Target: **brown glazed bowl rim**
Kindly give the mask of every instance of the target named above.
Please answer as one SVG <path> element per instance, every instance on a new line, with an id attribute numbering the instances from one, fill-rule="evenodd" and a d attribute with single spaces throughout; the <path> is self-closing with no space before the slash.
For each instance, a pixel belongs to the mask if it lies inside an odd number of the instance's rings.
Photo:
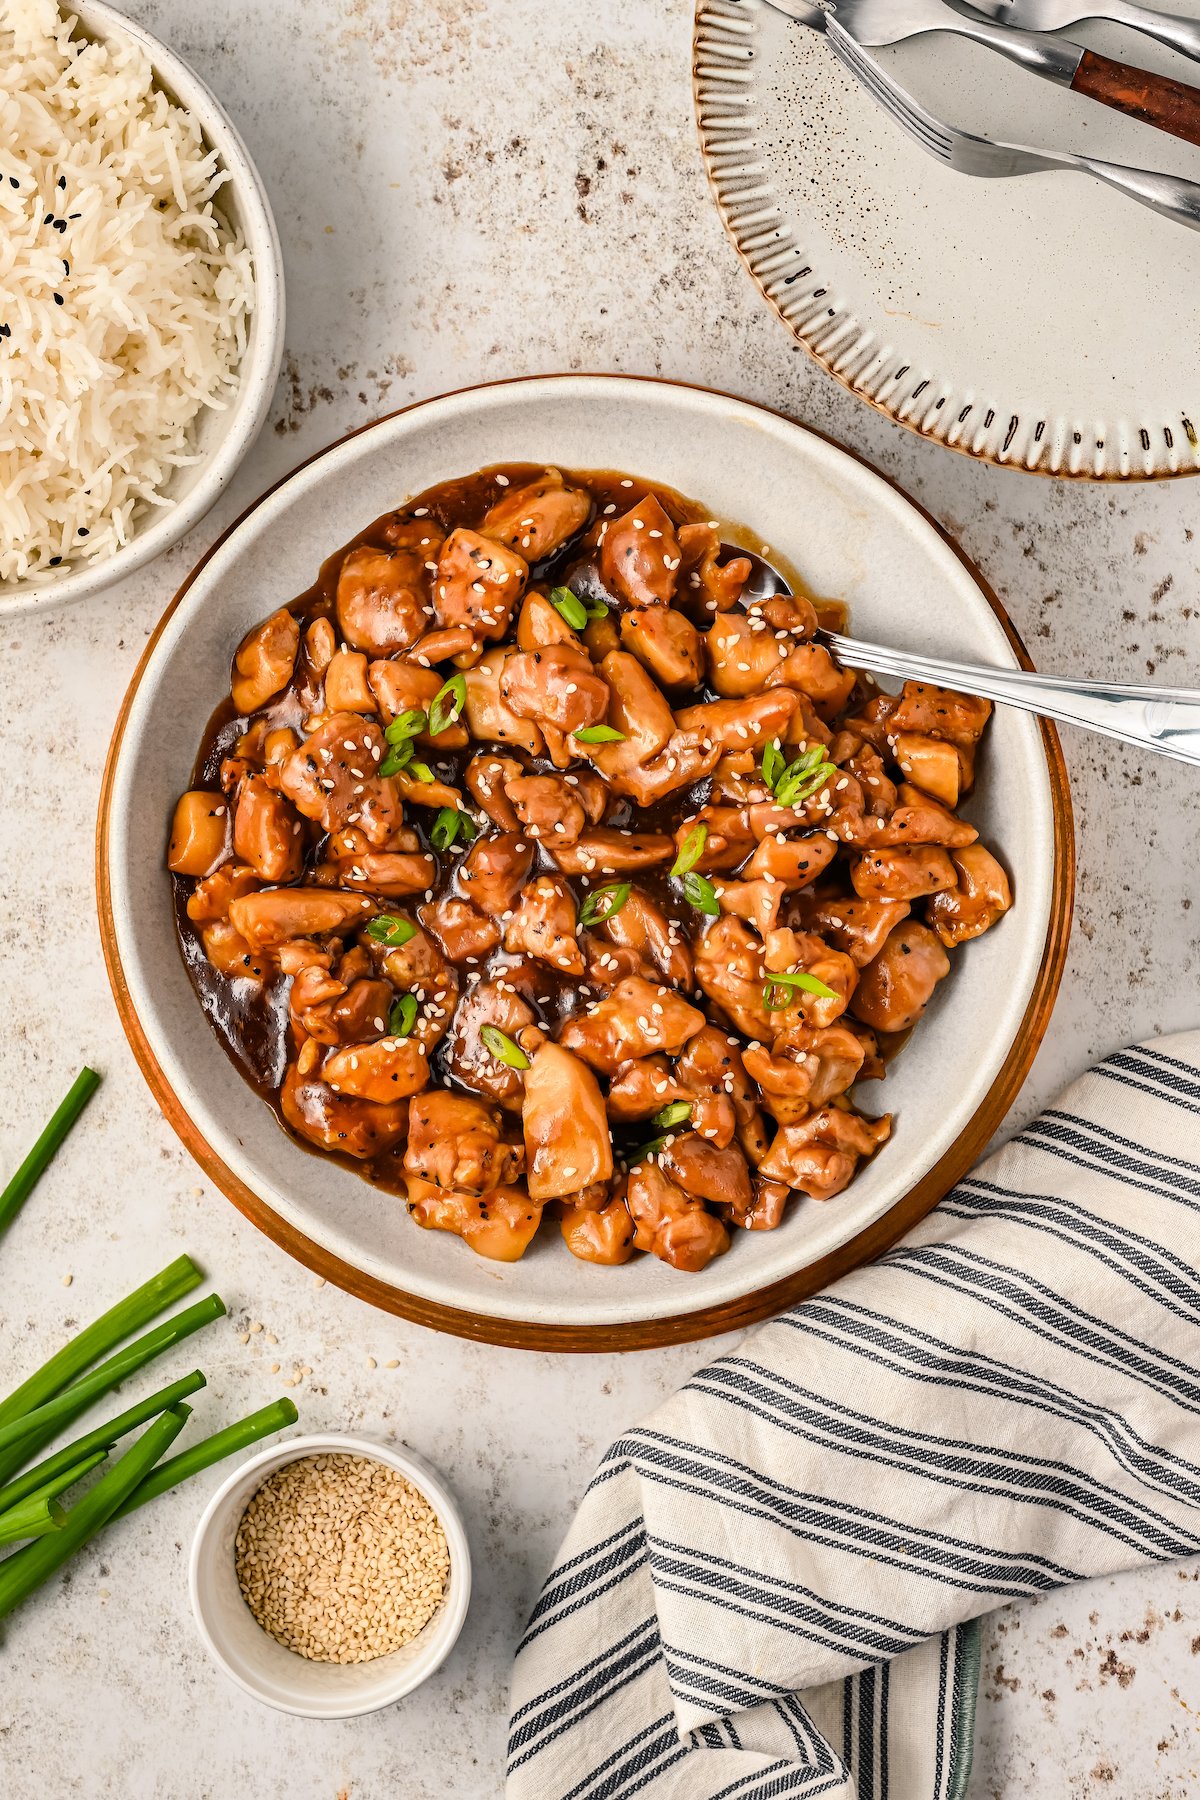
<path id="1" fill-rule="evenodd" d="M 130 683 L 116 721 L 103 776 L 97 822 L 96 877 L 101 941 L 119 1018 L 134 1055 L 164 1115 L 204 1173 L 256 1227 L 314 1273 L 383 1310 L 469 1339 L 537 1350 L 613 1351 L 692 1341 L 749 1326 L 813 1294 L 852 1269 L 879 1256 L 920 1220 L 973 1164 L 1002 1123 L 1029 1070 L 1047 1028 L 1064 969 L 1071 922 L 1075 872 L 1073 818 L 1067 772 L 1057 734 L 1049 722 L 1040 722 L 1052 809 L 1053 861 L 1049 911 L 1040 963 L 1025 1011 L 998 1073 L 961 1130 L 931 1168 L 868 1227 L 810 1265 L 735 1298 L 668 1317 L 586 1324 L 487 1316 L 416 1295 L 359 1268 L 320 1245 L 263 1201 L 220 1157 L 190 1117 L 160 1065 L 135 1008 L 119 951 L 110 875 L 111 819 L 115 773 L 132 704 L 159 639 L 193 582 L 223 544 L 296 469 L 262 493 L 206 552 L 175 593 L 150 637 Z M 963 565 L 992 610 L 1022 668 L 1034 667 L 1007 614 L 980 572 L 949 535 L 894 482 L 836 441 L 806 426 L 800 429 L 862 465 L 893 489 L 928 523 Z M 454 397 L 532 382 L 612 380 L 564 373 L 560 376 L 519 378 L 454 390 Z M 619 380 L 687 389 L 742 406 L 750 404 L 721 390 L 654 377 L 623 377 Z M 336 446 L 384 422 L 382 418 L 348 433 L 297 466 L 301 470 Z M 385 415 L 388 420 L 450 396 L 437 396 Z M 783 412 L 760 406 L 757 411 L 794 426 Z"/>

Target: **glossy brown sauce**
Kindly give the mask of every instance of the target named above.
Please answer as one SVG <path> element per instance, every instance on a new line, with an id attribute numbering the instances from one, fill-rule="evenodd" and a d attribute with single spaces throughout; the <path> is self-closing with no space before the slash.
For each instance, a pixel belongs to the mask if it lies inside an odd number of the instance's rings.
<path id="1" fill-rule="evenodd" d="M 458 526 L 475 527 L 502 494 L 541 477 L 543 464 L 503 464 L 434 487 L 370 524 L 325 560 L 313 585 L 287 605 L 301 626 L 301 646 L 292 683 L 255 714 L 238 714 L 228 693 L 210 717 L 192 773 L 192 787 L 218 789 L 222 762 L 235 754 L 240 737 L 262 719 L 271 730 L 290 726 L 300 734 L 319 677 L 310 675 L 302 634 L 315 619 L 329 618 L 336 628 L 335 593 L 343 558 L 357 545 L 388 545 L 388 527 L 423 516 L 444 536 Z M 280 1111 L 279 1094 L 289 1059 L 288 977 L 277 974 L 263 983 L 227 977 L 207 960 L 198 928 L 185 912 L 194 879 L 172 875 L 175 915 L 182 956 L 205 1013 L 229 1057 L 272 1109 L 294 1142 L 340 1162 L 376 1185 L 403 1194 L 402 1147 L 367 1161 L 320 1149 L 290 1131 Z M 707 521 L 709 510 L 665 487 L 613 471 L 564 471 L 566 481 L 591 493 L 593 513 L 573 539 L 547 560 L 530 565 L 529 584 L 568 585 L 580 599 L 612 598 L 601 584 L 595 553 L 580 549 L 580 541 L 607 507 L 620 514 L 648 495 L 656 496 L 675 525 Z M 553 971 L 547 964 L 497 949 L 477 964 L 484 981 L 520 967 L 522 992 L 534 1005 L 541 1025 L 550 1031 L 602 991 Z M 529 878 L 551 872 L 568 883 L 579 909 L 592 890 L 626 879 L 651 894 L 690 942 L 707 921 L 681 898 L 678 884 L 667 877 L 668 863 L 634 872 L 572 877 L 562 874 L 544 846 L 534 840 L 535 862 Z M 668 834 L 709 800 L 711 780 L 707 777 L 644 809 L 612 794 L 604 825 Z M 752 547 L 762 541 L 740 525 L 721 523 L 721 563 L 734 556 L 749 557 L 753 570 L 743 600 L 807 590 L 783 557 L 767 561 Z M 427 893 L 381 903 L 383 910 L 419 918 L 421 905 L 462 891 L 456 883 L 461 854 L 434 852 L 439 873 Z M 460 789 L 465 765 L 484 747 L 474 739 L 464 750 L 438 753 L 423 747 L 420 753 L 438 778 Z M 429 1055 L 433 1085 L 474 1093 L 455 1078 L 448 1064 L 449 1032 Z M 327 836 L 318 825 L 305 821 L 303 883 L 323 857 Z M 404 823 L 418 831 L 425 851 L 436 812 L 409 804 Z M 720 698 L 707 684 L 688 692 L 671 691 L 672 710 Z M 530 773 L 560 773 L 550 761 L 503 745 L 499 750 L 525 764 Z M 617 1153 L 646 1139 L 649 1127 L 637 1124 L 613 1129 Z M 843 629 L 845 608 L 810 596 L 824 625 Z M 698 987 L 687 998 L 724 1032 L 730 1028 Z M 907 1036 L 905 1032 L 879 1046 L 886 1059 Z"/>

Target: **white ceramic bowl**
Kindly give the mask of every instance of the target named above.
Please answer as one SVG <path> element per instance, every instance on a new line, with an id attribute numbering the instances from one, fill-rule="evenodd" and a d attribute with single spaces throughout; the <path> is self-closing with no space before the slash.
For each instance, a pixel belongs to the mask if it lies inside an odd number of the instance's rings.
<path id="1" fill-rule="evenodd" d="M 177 471 L 167 489 L 173 504 L 144 518 L 128 543 L 112 556 L 65 569 L 54 581 L 0 585 L 0 617 L 34 609 L 44 610 L 89 598 L 148 563 L 184 536 L 212 507 L 255 440 L 270 409 L 282 357 L 285 320 L 282 253 L 264 185 L 234 124 L 207 86 L 182 59 L 137 22 L 102 0 L 80 0 L 72 7 L 84 37 L 104 41 L 120 37 L 133 39 L 149 57 L 158 85 L 197 119 L 208 146 L 216 150 L 229 177 L 214 202 L 230 225 L 239 229 L 253 259 L 254 307 L 236 395 L 224 410 L 203 409 L 197 424 L 198 461 Z"/>
<path id="2" fill-rule="evenodd" d="M 198 1631 L 209 1653 L 226 1674 L 249 1695 L 279 1710 L 309 1718 L 346 1718 L 375 1711 L 399 1701 L 429 1677 L 449 1656 L 465 1619 L 471 1591 L 470 1551 L 462 1519 L 452 1494 L 434 1469 L 413 1451 L 352 1434 L 326 1433 L 295 1437 L 259 1453 L 237 1468 L 213 1495 L 197 1527 L 191 1553 L 189 1580 L 191 1602 Z M 282 1646 L 257 1624 L 242 1595 L 235 1572 L 234 1542 L 245 1507 L 269 1476 L 289 1463 L 310 1456 L 338 1453 L 365 1457 L 387 1465 L 409 1480 L 432 1505 L 444 1529 L 451 1560 L 446 1596 L 431 1620 L 408 1645 L 370 1662 L 344 1665 L 311 1661 Z"/>
<path id="3" fill-rule="evenodd" d="M 794 1204 L 777 1231 L 738 1233 L 730 1251 L 698 1275 L 681 1274 L 648 1255 L 616 1269 L 575 1261 L 549 1222 L 517 1264 L 490 1263 L 447 1234 L 415 1228 L 401 1201 L 293 1141 L 225 1053 L 201 1009 L 180 956 L 163 853 L 175 800 L 189 785 L 193 759 L 212 709 L 227 691 L 231 652 L 254 622 L 310 585 L 321 562 L 366 523 L 431 484 L 497 461 L 549 462 L 568 468 L 624 468 L 671 485 L 753 531 L 794 564 L 816 593 L 848 600 L 852 629 L 864 638 L 969 661 L 1015 665 L 1011 638 L 968 564 L 932 523 L 885 479 L 834 445 L 777 414 L 721 394 L 625 377 L 556 376 L 479 388 L 416 405 L 336 444 L 274 489 L 201 563 L 149 646 L 114 736 L 101 808 L 98 881 L 105 951 L 122 1021 L 160 1104 L 211 1178 L 263 1229 L 316 1271 L 378 1304 L 446 1329 L 528 1347 L 620 1348 L 731 1329 L 799 1297 L 839 1271 L 827 1261 L 857 1241 L 854 1260 L 879 1252 L 966 1168 L 998 1125 L 1036 1049 L 1062 967 L 1071 889 L 1070 817 L 1060 756 L 1033 718 L 1001 707 L 989 727 L 977 787 L 964 810 L 1013 871 L 1015 906 L 992 932 L 965 947 L 884 1084 L 862 1090 L 866 1110 L 895 1113 L 894 1136 L 835 1201 Z"/>

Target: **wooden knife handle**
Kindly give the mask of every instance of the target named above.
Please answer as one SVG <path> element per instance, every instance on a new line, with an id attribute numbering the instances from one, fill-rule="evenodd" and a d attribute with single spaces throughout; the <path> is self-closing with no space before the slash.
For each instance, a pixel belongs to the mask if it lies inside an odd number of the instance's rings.
<path id="1" fill-rule="evenodd" d="M 1086 49 L 1071 83 L 1071 89 L 1193 144 L 1200 145 L 1200 90 L 1171 78 L 1117 62 Z"/>

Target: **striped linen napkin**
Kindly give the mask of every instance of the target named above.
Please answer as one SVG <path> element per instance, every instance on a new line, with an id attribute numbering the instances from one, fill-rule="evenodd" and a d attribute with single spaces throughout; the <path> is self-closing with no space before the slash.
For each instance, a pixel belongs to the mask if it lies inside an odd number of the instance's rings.
<path id="1" fill-rule="evenodd" d="M 1114 1055 L 1067 1090 L 1057 1104 L 966 1179 L 895 1250 L 749 1336 L 613 1445 L 598 1470 L 534 1610 L 516 1659 L 507 1800 L 791 1800 L 962 1800 L 969 1780 L 980 1615 L 1011 1599 L 1200 1549 L 1200 1434 L 1200 1032 L 1168 1038 Z"/>

